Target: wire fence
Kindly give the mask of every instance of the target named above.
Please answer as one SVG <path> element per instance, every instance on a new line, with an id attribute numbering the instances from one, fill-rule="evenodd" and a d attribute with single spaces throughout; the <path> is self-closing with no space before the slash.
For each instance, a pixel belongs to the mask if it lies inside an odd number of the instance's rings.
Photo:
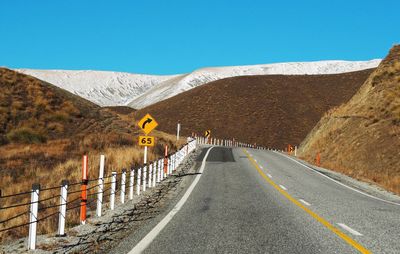
<path id="1" fill-rule="evenodd" d="M 20 200 L 32 198 L 30 202 L 24 202 L 2 206 L 0 205 L 0 213 L 12 209 L 23 209 L 23 211 L 4 219 L 0 220 L 0 233 L 28 226 L 34 223 L 36 224 L 45 220 L 58 216 L 66 218 L 66 214 L 62 214 L 61 207 L 65 207 L 65 211 L 71 211 L 83 207 L 89 207 L 97 203 L 99 195 L 102 194 L 102 201 L 100 205 L 106 202 L 115 202 L 115 195 L 122 193 L 121 188 L 124 187 L 123 193 L 126 195 L 130 194 L 125 190 L 128 188 L 132 191 L 131 187 L 137 188 L 145 190 L 147 185 L 154 187 L 150 181 L 151 177 L 155 177 L 155 171 L 165 171 L 164 167 L 167 165 L 176 165 L 176 167 L 182 162 L 184 157 L 188 154 L 188 146 L 193 151 L 196 145 L 195 143 L 191 145 L 187 144 L 181 149 L 175 153 L 180 155 L 174 157 L 177 161 L 172 162 L 172 156 L 161 158 L 155 161 L 154 173 L 150 176 L 150 171 L 143 170 L 141 175 L 136 173 L 139 169 L 124 170 L 101 178 L 94 178 L 79 182 L 69 183 L 66 181 L 62 184 L 54 186 L 48 186 L 40 188 L 39 185 L 33 186 L 31 191 L 27 191 L 13 194 L 3 195 L 0 190 L 0 201 L 11 199 L 19 198 Z M 48 193 L 46 198 L 39 199 L 39 192 L 43 197 L 43 193 Z M 22 219 L 26 221 L 15 225 L 11 225 Z M 134 178 L 127 177 L 132 171 L 134 175 Z M 63 188 L 68 189 L 65 195 L 63 194 Z M 61 194 L 55 194 L 56 190 L 61 190 Z M 154 163 L 152 162 L 146 166 L 149 170 L 149 165 Z M 164 163 L 167 158 L 168 164 Z M 175 168 L 168 173 L 171 174 Z M 159 172 L 156 174 L 163 174 L 163 172 Z M 38 198 L 34 200 L 35 194 Z M 146 167 L 144 164 L 141 169 Z M 124 180 L 124 184 L 120 183 Z"/>

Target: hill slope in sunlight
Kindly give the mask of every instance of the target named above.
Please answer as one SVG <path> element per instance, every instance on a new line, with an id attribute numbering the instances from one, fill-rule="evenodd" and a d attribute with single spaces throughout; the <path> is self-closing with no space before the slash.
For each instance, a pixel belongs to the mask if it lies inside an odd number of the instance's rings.
<path id="1" fill-rule="evenodd" d="M 346 101 L 356 92 L 372 71 L 371 69 L 357 72 L 327 75 L 267 75 L 235 77 L 214 81 L 137 111 L 135 115 L 139 117 L 149 112 L 160 122 L 159 129 L 170 133 L 176 132 L 176 125 L 179 120 L 182 124 L 182 131 L 184 135 L 190 135 L 192 131 L 202 134 L 206 129 L 211 129 L 212 136 L 222 138 L 235 138 L 244 142 L 255 143 L 271 147 L 283 148 L 288 144 L 299 144 L 319 120 L 325 111 Z"/>
<path id="2" fill-rule="evenodd" d="M 389 190 L 400 194 L 400 63 L 400 44 L 392 48 L 388 55 L 366 81 L 355 95 L 346 103 L 328 112 L 318 123 L 301 145 L 301 155 L 309 161 L 313 160 L 317 152 L 321 152 L 321 161 L 323 166 L 345 173 L 353 177 L 377 183 Z"/>

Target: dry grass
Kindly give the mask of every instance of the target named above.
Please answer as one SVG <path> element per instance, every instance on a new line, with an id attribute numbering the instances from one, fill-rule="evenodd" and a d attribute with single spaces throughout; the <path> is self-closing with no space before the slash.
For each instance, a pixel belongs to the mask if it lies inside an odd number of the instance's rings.
<path id="1" fill-rule="evenodd" d="M 322 166 L 335 170 L 364 181 L 375 183 L 386 189 L 400 195 L 400 76 L 400 46 L 395 46 L 381 64 L 372 74 L 350 101 L 329 111 L 325 115 L 300 146 L 300 155 L 311 162 L 317 152 L 321 152 L 321 158 Z"/>
<path id="2" fill-rule="evenodd" d="M 22 168 L 18 172 L 11 170 L 7 172 L 2 171 L 0 178 L 1 182 L 1 188 L 4 195 L 29 191 L 33 183 L 41 183 L 42 188 L 59 185 L 64 178 L 71 183 L 79 183 L 81 179 L 81 156 L 77 155 L 73 157 L 64 159 L 63 162 L 57 163 L 51 167 L 42 167 L 40 161 L 36 161 L 31 157 L 38 157 L 42 159 L 44 154 L 49 157 L 66 157 L 64 148 L 69 146 L 68 140 L 59 140 L 44 144 L 36 144 L 25 147 L 18 147 L 18 145 L 11 145 L 0 147 L 1 159 L 5 159 L 7 166 L 14 168 Z M 89 179 L 96 179 L 98 176 L 100 153 L 106 155 L 105 175 L 108 176 L 113 172 L 121 173 L 123 169 L 137 168 L 142 164 L 143 158 L 143 149 L 136 146 L 105 147 L 103 151 L 93 150 L 89 154 Z M 177 147 L 183 145 L 183 140 L 177 145 L 171 135 L 164 135 L 157 133 L 156 135 L 160 146 L 149 149 L 149 161 L 162 157 L 161 148 L 164 144 L 168 144 L 172 149 L 171 151 L 175 151 Z M 54 232 L 56 228 L 58 217 L 54 216 L 39 224 L 39 233 L 45 233 Z M 10 239 L 27 234 L 27 227 L 18 229 L 9 231 L 0 235 L 0 241 Z M 1 206 L 6 206 L 19 203 L 30 202 L 30 196 L 26 195 L 18 198 L 9 198 L 1 200 Z M 28 211 L 26 207 L 0 210 L 0 217 L 5 219 L 17 214 Z M 0 229 L 25 223 L 28 219 L 27 215 L 7 223 L 1 224 Z M 78 211 L 80 209 L 76 209 L 68 215 L 70 217 L 68 222 L 70 226 L 74 225 L 79 222 Z M 59 189 L 41 193 L 41 199 L 59 195 Z M 58 203 L 60 199 L 56 198 L 40 204 L 41 207 L 59 204 Z M 40 213 L 40 217 L 56 212 L 58 208 L 53 208 Z M 79 193 L 68 196 L 70 201 L 79 197 Z M 23 167 L 24 161 L 27 161 L 33 165 L 27 167 Z M 70 188 L 70 191 L 77 190 L 81 186 L 77 185 Z M 76 201 L 74 205 L 80 205 Z"/>
<path id="3" fill-rule="evenodd" d="M 123 168 L 136 168 L 141 165 L 143 156 L 142 149 L 137 146 L 139 131 L 135 124 L 133 112 L 125 109 L 118 109 L 102 108 L 60 89 L 36 79 L 10 70 L 0 68 L 0 84 L 1 90 L 0 101 L 0 187 L 3 196 L 23 192 L 29 191 L 33 183 L 41 183 L 41 189 L 52 186 L 58 186 L 64 178 L 71 183 L 79 183 L 81 179 L 81 163 L 82 155 L 87 154 L 89 158 L 89 178 L 94 179 L 98 177 L 99 160 L 100 154 L 104 154 L 106 158 L 106 165 L 105 174 L 110 175 L 112 171 L 121 172 Z M 163 155 L 163 147 L 166 143 L 173 152 L 184 142 L 176 143 L 175 136 L 159 132 L 154 130 L 157 146 L 149 150 L 149 161 Z M 9 222 L 0 224 L 1 229 L 28 222 L 27 206 L 4 210 L 0 210 L 0 220 L 4 220 L 17 214 L 24 213 L 24 215 Z M 58 204 L 60 191 L 58 187 L 54 190 L 41 191 L 40 200 L 57 197 L 40 203 L 39 209 L 49 206 Z M 55 232 L 58 218 L 53 216 L 39 223 L 39 233 Z M 27 234 L 28 226 L 0 233 L 0 241 L 13 239 Z M 22 196 L 0 199 L 1 207 L 16 204 L 30 202 L 30 194 Z M 69 211 L 67 220 L 68 226 L 75 225 L 78 221 L 79 208 Z M 58 208 L 54 207 L 40 212 L 39 219 L 56 212 Z M 79 193 L 69 195 L 69 201 L 77 199 L 70 207 L 79 205 Z M 79 190 L 80 185 L 73 185 L 69 191 Z M 88 193 L 94 193 L 97 189 L 93 189 Z"/>
<path id="4" fill-rule="evenodd" d="M 223 138 L 234 138 L 245 142 L 283 149 L 289 144 L 299 144 L 320 119 L 327 110 L 344 102 L 351 98 L 369 76 L 373 70 L 366 70 L 357 72 L 328 75 L 274 75 L 234 77 L 218 80 L 195 88 L 137 111 L 135 115 L 139 118 L 149 112 L 161 123 L 159 129 L 173 134 L 176 129 L 176 124 L 179 120 L 182 125 L 182 133 L 189 136 L 192 131 L 201 134 L 209 128 L 212 132 L 211 136 Z"/>

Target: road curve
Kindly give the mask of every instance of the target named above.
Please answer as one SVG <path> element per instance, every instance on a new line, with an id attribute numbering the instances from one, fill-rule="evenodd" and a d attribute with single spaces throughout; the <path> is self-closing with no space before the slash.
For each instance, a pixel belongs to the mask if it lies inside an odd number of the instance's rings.
<path id="1" fill-rule="evenodd" d="M 154 237 L 143 253 L 361 253 L 399 253 L 400 247 L 399 239 L 400 233 L 400 207 L 382 202 L 368 197 L 337 184 L 285 157 L 270 151 L 235 148 L 214 147 L 209 153 L 202 173 L 195 188 L 176 214 Z M 125 241 L 124 247 L 118 246 L 112 251 L 127 253 L 140 243 L 141 239 Z M 204 149 L 198 160 L 202 160 L 208 149 Z M 131 242 L 128 249 L 126 242 Z"/>

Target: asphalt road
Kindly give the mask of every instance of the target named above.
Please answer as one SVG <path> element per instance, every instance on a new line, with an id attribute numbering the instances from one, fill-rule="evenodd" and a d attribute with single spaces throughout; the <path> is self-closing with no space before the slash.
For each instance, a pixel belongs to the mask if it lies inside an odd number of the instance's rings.
<path id="1" fill-rule="evenodd" d="M 199 181 L 182 207 L 149 244 L 143 253 L 361 253 L 400 253 L 400 206 L 395 205 L 376 200 L 344 187 L 291 160 L 284 156 L 271 151 L 249 149 L 235 148 L 214 147 L 209 154 Z M 141 237 L 130 241 L 130 249 L 140 242 Z M 205 149 L 199 158 L 200 162 L 206 153 Z M 124 251 L 130 251 L 125 240 Z"/>

